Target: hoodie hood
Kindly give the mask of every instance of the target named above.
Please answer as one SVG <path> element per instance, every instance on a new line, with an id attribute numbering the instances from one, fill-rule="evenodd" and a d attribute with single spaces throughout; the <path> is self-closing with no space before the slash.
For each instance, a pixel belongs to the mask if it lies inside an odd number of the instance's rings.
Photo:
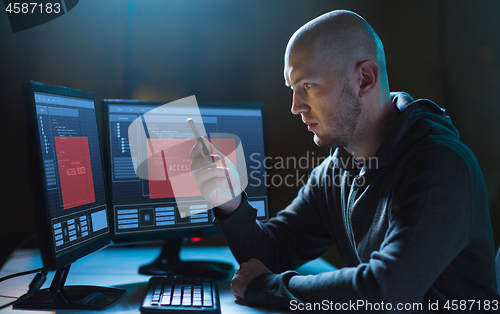
<path id="1" fill-rule="evenodd" d="M 450 117 L 446 115 L 445 110 L 441 108 L 431 101 L 426 99 L 414 100 L 409 94 L 402 92 L 392 92 L 391 99 L 393 104 L 399 112 L 399 116 L 394 122 L 386 137 L 378 149 L 375 156 L 377 159 L 376 168 L 381 168 L 400 158 L 407 150 L 431 133 L 435 135 L 446 135 L 450 137 L 458 139 L 459 135 L 458 131 L 452 123 Z M 350 172 L 352 167 L 343 167 L 342 165 L 354 164 L 356 163 L 340 162 L 337 159 L 349 159 L 354 157 L 343 148 L 336 149 L 332 157 L 335 163 L 340 167 Z M 374 170 L 365 168 L 362 172 Z M 358 170 L 364 168 L 357 166 Z"/>

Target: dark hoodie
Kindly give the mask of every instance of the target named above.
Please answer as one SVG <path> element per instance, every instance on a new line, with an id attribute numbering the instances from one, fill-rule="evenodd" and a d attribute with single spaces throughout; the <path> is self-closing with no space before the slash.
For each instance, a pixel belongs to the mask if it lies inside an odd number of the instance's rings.
<path id="1" fill-rule="evenodd" d="M 343 149 L 337 149 L 320 165 L 313 170 L 307 183 L 288 207 L 266 223 L 256 221 L 256 210 L 250 206 L 245 196 L 239 209 L 230 217 L 225 219 L 217 209 L 214 223 L 224 234 L 234 255 L 240 263 L 256 257 L 276 274 L 265 274 L 254 279 L 245 291 L 245 301 L 249 304 L 290 310 L 291 302 L 315 303 L 330 302 L 331 306 L 348 304 L 350 310 L 369 310 L 367 303 L 391 305 L 393 314 L 399 304 L 422 304 L 422 312 L 426 312 L 437 304 L 442 312 L 447 304 L 452 309 L 463 300 L 476 300 L 467 304 L 467 310 L 480 313 L 486 303 L 491 304 L 491 313 L 500 311 L 499 297 L 496 287 L 494 261 L 494 247 L 485 186 L 481 171 L 474 154 L 458 139 L 458 132 L 442 108 L 427 100 L 415 101 L 406 93 L 393 93 L 392 100 L 400 114 L 376 154 L 377 158 L 361 163 Z M 339 270 L 311 276 L 300 276 L 290 270 L 309 260 L 319 257 L 335 244 L 347 266 Z M 362 304 L 366 306 L 353 307 L 352 303 Z"/>

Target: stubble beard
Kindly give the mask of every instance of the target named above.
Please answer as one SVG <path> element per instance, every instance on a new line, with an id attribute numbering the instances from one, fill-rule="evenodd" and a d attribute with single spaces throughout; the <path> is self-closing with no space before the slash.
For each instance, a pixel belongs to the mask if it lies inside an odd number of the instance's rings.
<path id="1" fill-rule="evenodd" d="M 320 138 L 315 132 L 314 137 L 314 142 L 319 146 L 333 148 L 346 147 L 351 139 L 359 120 L 362 109 L 362 105 L 358 100 L 353 90 L 349 87 L 347 83 L 344 83 L 342 90 L 339 109 L 335 112 L 332 111 L 330 115 L 327 117 L 326 121 L 328 121 L 327 133 L 325 138 Z"/>

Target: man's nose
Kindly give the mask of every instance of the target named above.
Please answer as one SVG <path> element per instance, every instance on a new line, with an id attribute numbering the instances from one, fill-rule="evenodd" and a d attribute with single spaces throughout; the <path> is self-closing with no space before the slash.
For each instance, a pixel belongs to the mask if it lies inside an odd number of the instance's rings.
<path id="1" fill-rule="evenodd" d="M 296 115 L 304 113 L 309 111 L 311 109 L 310 108 L 301 96 L 300 94 L 295 91 L 294 90 L 293 94 L 291 110 L 292 114 Z"/>

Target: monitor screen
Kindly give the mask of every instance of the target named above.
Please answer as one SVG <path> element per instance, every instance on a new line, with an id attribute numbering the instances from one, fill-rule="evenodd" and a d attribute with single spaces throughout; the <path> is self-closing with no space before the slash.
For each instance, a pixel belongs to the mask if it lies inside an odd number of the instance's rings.
<path id="1" fill-rule="evenodd" d="M 193 237 L 219 233 L 212 223 L 213 215 L 210 204 L 201 196 L 189 168 L 190 164 L 189 153 L 194 143 L 193 135 L 190 131 L 186 121 L 192 114 L 191 108 L 186 108 L 174 102 L 170 104 L 155 102 L 128 100 L 107 100 L 102 101 L 106 136 L 105 150 L 108 158 L 108 172 L 114 238 L 114 242 L 131 242 L 183 237 Z M 237 104 L 198 104 L 202 125 L 208 136 L 222 134 L 236 135 L 243 149 L 246 165 L 253 161 L 245 191 L 250 202 L 258 211 L 258 219 L 264 220 L 268 218 L 267 191 L 264 181 L 264 169 L 254 165 L 263 165 L 264 153 L 263 104 L 253 103 L 241 103 Z M 174 195 L 171 182 L 173 178 L 162 180 L 148 180 L 147 176 L 142 176 L 137 172 L 156 173 L 164 173 L 165 163 L 148 160 L 145 165 L 148 169 L 138 170 L 140 162 L 130 149 L 129 130 L 134 121 L 140 121 L 144 122 L 143 142 L 147 151 L 156 142 L 170 148 L 168 154 L 170 170 L 187 173 L 182 182 L 182 190 Z M 235 149 L 235 140 L 211 138 L 212 142 L 223 154 L 229 154 Z M 238 170 L 242 163 L 237 157 L 229 157 Z M 182 145 L 174 145 L 178 140 L 193 139 L 193 142 Z"/>
<path id="2" fill-rule="evenodd" d="M 44 266 L 47 270 L 54 270 L 70 264 L 79 258 L 110 244 L 111 234 L 108 223 L 107 202 L 95 101 L 95 97 L 93 93 L 63 87 L 53 86 L 30 81 L 25 87 L 31 133 L 29 139 L 30 156 L 33 167 L 33 187 L 36 205 L 35 211 L 38 234 Z"/>

